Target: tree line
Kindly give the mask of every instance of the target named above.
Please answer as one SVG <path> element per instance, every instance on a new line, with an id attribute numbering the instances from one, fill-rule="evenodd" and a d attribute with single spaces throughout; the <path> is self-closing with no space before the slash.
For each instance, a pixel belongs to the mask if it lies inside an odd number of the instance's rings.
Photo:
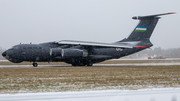
<path id="1" fill-rule="evenodd" d="M 150 57 L 161 56 L 167 58 L 180 58 L 180 48 L 175 48 L 163 49 L 160 47 L 158 47 L 153 49 L 149 48 L 151 49 L 146 49 L 137 53 L 124 57 L 125 59 L 129 59 L 142 58 L 143 59 L 144 57 L 144 59 L 149 57 L 152 56 Z"/>

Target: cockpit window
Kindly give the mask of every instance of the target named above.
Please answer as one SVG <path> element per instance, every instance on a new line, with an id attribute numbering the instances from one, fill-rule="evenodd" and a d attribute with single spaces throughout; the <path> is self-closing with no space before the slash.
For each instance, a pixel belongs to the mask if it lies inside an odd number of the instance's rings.
<path id="1" fill-rule="evenodd" d="M 11 50 L 15 50 L 20 48 L 16 46 L 15 46 L 11 48 L 9 49 Z"/>
<path id="2" fill-rule="evenodd" d="M 28 49 L 32 49 L 32 47 L 28 47 Z"/>
<path id="3" fill-rule="evenodd" d="M 33 47 L 33 49 L 37 49 L 37 47 Z"/>

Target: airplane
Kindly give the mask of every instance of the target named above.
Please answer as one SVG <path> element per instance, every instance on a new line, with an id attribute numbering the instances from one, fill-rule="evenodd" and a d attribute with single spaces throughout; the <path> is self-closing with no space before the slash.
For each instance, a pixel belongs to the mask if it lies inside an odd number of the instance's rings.
<path id="1" fill-rule="evenodd" d="M 113 59 L 117 59 L 140 51 L 149 48 L 153 46 L 154 45 L 150 42 L 150 38 L 156 25 L 160 18 L 159 16 L 171 14 L 175 14 L 175 12 L 169 12 L 171 13 L 166 13 L 153 15 L 145 16 L 135 16 L 131 18 L 138 21 L 139 19 L 139 23 L 128 37 L 116 42 L 112 43 L 87 42 L 83 41 L 64 40 L 60 41 L 49 42 L 37 44 L 22 44 L 16 45 L 2 53 L 3 58 L 4 57 L 11 62 L 15 63 L 19 63 L 25 61 L 33 62 L 32 66 L 36 67 L 38 66 L 37 62 L 64 62 L 70 64 L 72 64 L 72 66 L 91 66 L 95 63 L 102 62 L 106 60 Z"/>

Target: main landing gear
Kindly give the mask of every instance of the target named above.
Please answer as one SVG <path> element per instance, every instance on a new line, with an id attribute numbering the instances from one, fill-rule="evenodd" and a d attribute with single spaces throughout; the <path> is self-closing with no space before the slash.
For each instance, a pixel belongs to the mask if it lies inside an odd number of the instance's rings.
<path id="1" fill-rule="evenodd" d="M 39 65 L 36 63 L 31 64 L 35 67 L 37 67 Z"/>
<path id="2" fill-rule="evenodd" d="M 76 63 L 72 63 L 72 66 L 92 66 L 94 64 L 92 63 L 85 63 L 87 64 L 83 63 L 77 63 L 79 64 Z"/>
<path id="3" fill-rule="evenodd" d="M 87 66 L 92 66 L 94 64 L 90 62 L 91 63 L 87 63 Z"/>
<path id="4" fill-rule="evenodd" d="M 93 62 L 89 61 L 80 61 L 77 59 L 72 59 L 72 63 L 71 61 L 72 66 L 92 66 L 93 64 Z"/>

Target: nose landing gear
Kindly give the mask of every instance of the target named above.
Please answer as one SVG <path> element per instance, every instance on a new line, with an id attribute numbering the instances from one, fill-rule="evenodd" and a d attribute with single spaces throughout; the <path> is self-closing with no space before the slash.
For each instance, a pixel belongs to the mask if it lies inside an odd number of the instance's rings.
<path id="1" fill-rule="evenodd" d="M 35 67 L 37 67 L 39 65 L 36 63 L 31 64 Z"/>

